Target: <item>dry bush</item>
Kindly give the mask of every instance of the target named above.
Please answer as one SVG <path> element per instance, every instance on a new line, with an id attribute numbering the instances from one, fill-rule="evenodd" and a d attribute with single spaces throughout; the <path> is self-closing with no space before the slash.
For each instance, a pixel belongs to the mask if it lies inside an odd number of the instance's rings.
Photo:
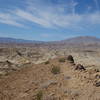
<path id="1" fill-rule="evenodd" d="M 45 63 L 46 65 L 50 63 L 51 62 L 47 61 Z"/>
<path id="2" fill-rule="evenodd" d="M 43 91 L 38 91 L 38 93 L 36 95 L 36 100 L 42 100 L 43 96 Z"/>
<path id="3" fill-rule="evenodd" d="M 67 60 L 65 58 L 61 58 L 60 57 L 59 62 L 63 63 Z"/>
<path id="4" fill-rule="evenodd" d="M 51 70 L 52 73 L 55 74 L 59 74 L 60 72 L 60 67 L 58 66 L 54 66 L 54 64 Z"/>

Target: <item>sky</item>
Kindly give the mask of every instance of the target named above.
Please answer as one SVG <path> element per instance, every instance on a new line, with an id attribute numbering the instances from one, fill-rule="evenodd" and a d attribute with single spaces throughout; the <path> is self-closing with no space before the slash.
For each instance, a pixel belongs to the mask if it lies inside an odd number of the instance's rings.
<path id="1" fill-rule="evenodd" d="M 100 38 L 100 0 L 0 0 L 0 37 L 10 37 L 14 38 L 31 40 L 48 41 L 52 41 L 61 40 L 73 37 L 82 36 L 95 36 Z"/>

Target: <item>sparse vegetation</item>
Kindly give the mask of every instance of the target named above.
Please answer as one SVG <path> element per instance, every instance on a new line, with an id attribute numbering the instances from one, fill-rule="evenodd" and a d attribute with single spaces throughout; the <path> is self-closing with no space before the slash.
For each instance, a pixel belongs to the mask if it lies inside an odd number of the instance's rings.
<path id="1" fill-rule="evenodd" d="M 22 56 L 22 54 L 18 51 L 15 52 L 20 56 Z"/>
<path id="2" fill-rule="evenodd" d="M 10 73 L 6 71 L 2 72 L 4 71 L 0 72 L 0 77 L 4 76 L 8 76 L 9 74 Z"/>
<path id="3" fill-rule="evenodd" d="M 66 59 L 65 58 L 61 58 L 60 57 L 59 62 L 64 63 Z"/>
<path id="4" fill-rule="evenodd" d="M 95 72 L 100 72 L 100 70 L 99 69 L 95 69 Z"/>
<path id="5" fill-rule="evenodd" d="M 60 67 L 59 66 L 55 66 L 53 65 L 51 72 L 54 74 L 59 74 L 60 72 Z"/>
<path id="6" fill-rule="evenodd" d="M 5 44 L 0 46 L 0 100 L 30 100 L 74 100 L 84 100 L 88 98 L 88 100 L 99 100 L 100 96 L 99 91 L 100 93 L 100 60 L 99 62 L 100 54 L 100 47 L 97 43 L 97 45 L 91 44 L 91 46 L 88 45 L 90 44 L 76 45 L 71 44 L 67 45 L 66 43 L 61 44 L 57 43 L 51 44 L 53 43 L 29 44 L 17 44 L 11 43 L 13 44 Z M 84 50 L 88 50 L 85 53 Z M 18 51 L 18 53 L 15 52 Z M 91 52 L 94 51 L 96 52 Z"/>
<path id="7" fill-rule="evenodd" d="M 45 63 L 46 65 L 50 63 L 51 62 L 47 61 Z"/>
<path id="8" fill-rule="evenodd" d="M 36 96 L 36 100 L 42 100 L 43 96 L 43 91 L 38 91 L 37 95 Z"/>

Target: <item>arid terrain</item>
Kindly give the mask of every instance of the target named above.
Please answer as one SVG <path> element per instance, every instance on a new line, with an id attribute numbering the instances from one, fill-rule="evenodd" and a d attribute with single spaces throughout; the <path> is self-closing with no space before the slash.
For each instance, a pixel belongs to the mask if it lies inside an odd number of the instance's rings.
<path id="1" fill-rule="evenodd" d="M 76 37 L 78 38 L 74 38 L 61 41 L 49 42 L 39 42 L 32 43 L 35 41 L 31 42 L 19 43 L 10 42 L 5 43 L 7 42 L 0 43 L 0 100 L 100 100 L 100 47 L 100 39 L 93 37 Z M 69 55 L 73 58 L 72 59 L 68 59 Z"/>

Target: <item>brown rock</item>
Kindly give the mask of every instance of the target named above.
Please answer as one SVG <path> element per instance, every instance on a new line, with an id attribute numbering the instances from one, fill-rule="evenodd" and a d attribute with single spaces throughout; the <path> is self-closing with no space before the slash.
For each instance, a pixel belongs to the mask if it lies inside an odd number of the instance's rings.
<path id="1" fill-rule="evenodd" d="M 100 87 L 100 81 L 98 81 L 94 84 L 96 87 Z"/>
<path id="2" fill-rule="evenodd" d="M 75 66 L 75 70 L 82 70 L 80 71 L 85 70 L 86 70 L 83 65 L 79 64 Z"/>
<path id="3" fill-rule="evenodd" d="M 74 63 L 74 60 L 72 55 L 69 55 L 67 58 L 67 60 L 71 62 L 72 63 Z"/>

